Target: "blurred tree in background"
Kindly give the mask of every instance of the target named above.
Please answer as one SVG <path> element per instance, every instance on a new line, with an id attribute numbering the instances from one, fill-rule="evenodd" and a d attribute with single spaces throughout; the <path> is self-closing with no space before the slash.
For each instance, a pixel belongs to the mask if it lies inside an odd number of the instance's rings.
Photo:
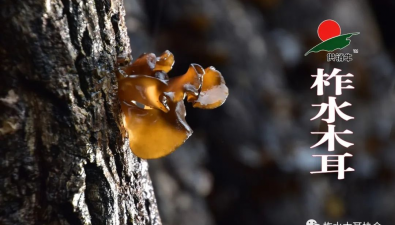
<path id="1" fill-rule="evenodd" d="M 126 20 L 135 58 L 144 52 L 160 53 L 167 49 L 174 53 L 176 64 L 170 75 L 182 73 L 192 61 L 205 66 L 213 65 L 223 73 L 231 94 L 223 106 L 211 112 L 196 109 L 188 110 L 187 120 L 195 132 L 185 145 L 166 158 L 149 162 L 163 222 L 171 225 L 232 224 L 251 225 L 255 224 L 276 225 L 305 224 L 308 219 L 315 219 L 319 222 L 365 222 L 387 224 L 395 224 L 395 181 L 394 80 L 395 74 L 393 60 L 394 52 L 392 21 L 394 16 L 395 5 L 393 1 L 338 0 L 332 1 L 297 0 L 288 1 L 274 0 L 164 0 L 146 1 L 126 0 Z M 329 73 L 335 67 L 354 74 L 353 84 L 356 90 L 346 92 L 338 98 L 339 102 L 347 101 L 354 104 L 344 111 L 356 119 L 347 122 L 337 121 L 338 130 L 350 129 L 355 133 L 346 139 L 356 144 L 347 150 L 355 156 L 346 165 L 355 168 L 355 172 L 347 173 L 344 181 L 338 181 L 335 175 L 310 175 L 310 171 L 320 170 L 320 160 L 312 157 L 315 152 L 326 153 L 325 146 L 316 150 L 309 148 L 318 141 L 318 137 L 310 134 L 311 131 L 326 130 L 326 125 L 309 119 L 318 113 L 311 105 L 327 101 L 327 96 L 320 98 L 310 88 L 313 82 L 310 75 L 315 74 L 318 68 L 324 68 Z M 341 25 L 342 33 L 361 32 L 343 52 L 359 51 L 350 63 L 326 63 L 326 53 L 312 54 L 304 58 L 304 52 L 319 43 L 316 28 L 325 19 L 334 19 Z M 344 153 L 346 149 L 337 147 L 335 153 Z"/>

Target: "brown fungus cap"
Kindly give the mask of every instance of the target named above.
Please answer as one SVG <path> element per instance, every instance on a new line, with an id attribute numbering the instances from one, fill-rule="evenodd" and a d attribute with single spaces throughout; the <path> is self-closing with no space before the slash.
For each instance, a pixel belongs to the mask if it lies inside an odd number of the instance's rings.
<path id="1" fill-rule="evenodd" d="M 172 68 L 174 64 L 174 55 L 168 50 L 166 50 L 161 56 L 157 58 L 157 61 L 155 66 L 154 71 L 163 71 L 164 73 L 168 73 Z"/>
<path id="2" fill-rule="evenodd" d="M 152 75 L 152 72 L 155 67 L 156 63 L 156 58 L 155 54 L 151 53 L 147 54 L 144 54 L 135 60 L 135 62 L 130 65 L 120 68 L 128 75 Z"/>
<path id="3" fill-rule="evenodd" d="M 226 85 L 223 77 L 220 72 L 213 67 L 209 67 L 205 69 L 205 73 L 203 76 L 203 81 L 201 89 L 197 100 L 194 100 L 193 107 L 197 108 L 208 109 L 213 109 L 218 107 L 222 105 L 225 101 L 228 95 L 228 89 Z"/>
<path id="4" fill-rule="evenodd" d="M 169 50 L 158 57 L 151 53 L 142 55 L 132 64 L 122 67 L 117 71 L 119 87 L 118 90 L 118 95 L 124 115 L 124 125 L 129 135 L 129 140 L 130 146 L 134 154 L 141 158 L 148 159 L 160 158 L 169 154 L 182 144 L 192 134 L 192 130 L 187 123 L 185 119 L 186 113 L 184 102 L 186 96 L 189 103 L 191 101 L 194 107 L 206 109 L 213 109 L 223 104 L 228 95 L 228 89 L 220 72 L 213 67 L 209 67 L 204 70 L 200 65 L 192 64 L 184 75 L 168 79 L 167 72 L 170 71 L 174 63 L 174 56 Z"/>

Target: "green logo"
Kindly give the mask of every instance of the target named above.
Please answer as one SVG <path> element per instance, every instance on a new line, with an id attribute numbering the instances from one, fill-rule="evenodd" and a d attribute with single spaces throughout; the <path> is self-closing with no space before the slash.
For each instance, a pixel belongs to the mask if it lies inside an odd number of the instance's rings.
<path id="1" fill-rule="evenodd" d="M 319 37 L 322 41 L 322 42 L 315 46 L 305 53 L 305 56 L 312 52 L 317 53 L 321 51 L 332 52 L 339 49 L 339 50 L 344 48 L 348 46 L 351 42 L 350 38 L 354 35 L 358 35 L 359 33 L 360 32 L 349 33 L 341 35 L 341 30 L 340 26 L 336 21 L 332 20 L 324 20 L 319 26 L 317 32 Z"/>

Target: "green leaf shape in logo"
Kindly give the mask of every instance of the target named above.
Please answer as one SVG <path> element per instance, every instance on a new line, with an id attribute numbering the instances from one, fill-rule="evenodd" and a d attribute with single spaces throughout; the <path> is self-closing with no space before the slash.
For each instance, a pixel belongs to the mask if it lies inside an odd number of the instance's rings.
<path id="1" fill-rule="evenodd" d="M 355 33 L 350 33 L 337 36 L 320 43 L 312 48 L 307 52 L 306 51 L 305 56 L 312 52 L 316 52 L 315 53 L 322 51 L 332 52 L 338 49 L 342 49 L 346 47 L 350 44 L 351 40 L 349 38 L 354 35 L 358 35 L 360 33 L 358 32 L 353 32 Z"/>

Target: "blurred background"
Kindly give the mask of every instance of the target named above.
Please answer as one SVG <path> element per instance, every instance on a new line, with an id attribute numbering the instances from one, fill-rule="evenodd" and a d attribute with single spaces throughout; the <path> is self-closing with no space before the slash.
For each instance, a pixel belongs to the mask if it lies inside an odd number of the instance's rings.
<path id="1" fill-rule="evenodd" d="M 159 54 L 168 49 L 174 54 L 176 63 L 169 76 L 177 76 L 185 73 L 190 63 L 198 63 L 204 67 L 213 66 L 222 72 L 231 93 L 224 105 L 214 110 L 187 109 L 187 121 L 194 131 L 192 137 L 174 153 L 162 159 L 149 161 L 151 174 L 163 223 L 169 225 L 231 225 L 235 224 L 252 225 L 277 225 L 306 224 L 307 219 L 314 219 L 321 225 L 326 221 L 332 223 L 365 222 L 389 225 L 395 224 L 395 69 L 394 65 L 395 47 L 393 23 L 395 19 L 395 0 L 334 0 L 330 1 L 302 0 L 154 0 L 147 1 L 125 0 L 127 25 L 134 59 L 146 51 Z M 310 88 L 314 81 L 311 75 L 316 74 L 318 68 L 325 68 L 325 72 L 330 73 L 334 67 L 355 75 L 353 82 L 354 90 L 346 90 L 336 99 L 339 106 L 344 100 L 353 104 L 342 111 L 356 119 L 346 122 L 337 117 L 336 131 L 352 130 L 354 135 L 340 136 L 356 145 L 346 149 L 338 144 L 334 153 L 328 152 L 326 144 L 314 149 L 309 148 L 321 138 L 309 132 L 327 130 L 327 124 L 318 120 L 310 121 L 319 111 L 310 105 L 326 102 L 330 90 L 320 97 Z M 304 53 L 320 42 L 317 33 L 318 24 L 327 19 L 336 20 L 340 25 L 343 33 L 360 32 L 343 52 L 353 53 L 353 49 L 359 49 L 350 63 L 326 63 L 326 53 L 313 53 L 305 57 Z M 355 156 L 346 160 L 346 167 L 353 167 L 356 172 L 346 173 L 345 180 L 337 180 L 337 174 L 323 174 L 311 175 L 310 171 L 321 171 L 321 158 L 312 158 L 313 154 L 342 154 L 347 151 Z"/>

